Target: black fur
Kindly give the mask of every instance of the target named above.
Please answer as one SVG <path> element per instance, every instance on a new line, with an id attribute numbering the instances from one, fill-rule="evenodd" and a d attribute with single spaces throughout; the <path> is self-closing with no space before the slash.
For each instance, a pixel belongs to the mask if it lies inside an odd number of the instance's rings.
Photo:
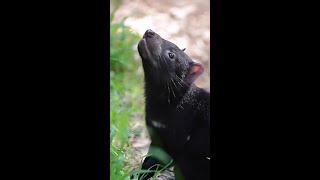
<path id="1" fill-rule="evenodd" d="M 185 180 L 194 180 L 199 179 L 203 180 L 210 179 L 210 93 L 194 85 L 194 81 L 203 71 L 202 65 L 193 61 L 180 49 L 174 44 L 162 38 L 157 34 L 151 30 L 147 30 L 140 42 L 139 41 L 138 50 L 142 60 L 145 76 L 146 115 L 146 122 L 151 138 L 151 146 L 162 148 L 174 161 L 175 169 L 179 168 Z M 165 164 L 153 156 L 145 159 L 141 169 L 149 169 L 153 164 Z M 154 173 L 149 173 L 144 179 L 152 177 Z"/>

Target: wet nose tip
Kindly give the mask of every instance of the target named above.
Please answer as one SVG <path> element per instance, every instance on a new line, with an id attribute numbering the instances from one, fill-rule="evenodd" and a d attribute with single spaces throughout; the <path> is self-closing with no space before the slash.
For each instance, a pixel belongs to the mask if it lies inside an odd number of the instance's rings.
<path id="1" fill-rule="evenodd" d="M 150 37 L 154 36 L 155 32 L 153 30 L 149 29 L 146 31 L 146 35 L 149 37 Z"/>

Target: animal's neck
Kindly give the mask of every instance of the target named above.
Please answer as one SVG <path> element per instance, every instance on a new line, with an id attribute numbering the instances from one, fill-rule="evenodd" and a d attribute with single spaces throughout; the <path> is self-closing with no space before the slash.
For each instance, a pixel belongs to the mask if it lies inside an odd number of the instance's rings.
<path id="1" fill-rule="evenodd" d="M 166 84 L 160 85 L 162 84 L 157 84 L 153 82 L 146 82 L 145 85 L 145 92 L 146 100 L 148 104 L 155 104 L 160 105 L 163 107 L 167 107 L 174 106 L 174 107 L 181 101 L 183 97 L 189 89 L 189 87 L 187 86 L 175 86 L 173 83 L 169 82 Z"/>

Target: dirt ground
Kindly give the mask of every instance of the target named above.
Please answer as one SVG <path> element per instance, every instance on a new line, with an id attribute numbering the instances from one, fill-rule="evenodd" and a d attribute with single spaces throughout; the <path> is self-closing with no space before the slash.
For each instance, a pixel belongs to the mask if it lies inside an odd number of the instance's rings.
<path id="1" fill-rule="evenodd" d="M 115 21 L 118 21 L 125 17 L 127 17 L 125 24 L 130 27 L 142 37 L 147 29 L 152 29 L 162 37 L 176 44 L 181 49 L 186 48 L 185 52 L 194 60 L 202 63 L 205 69 L 204 73 L 197 79 L 196 83 L 197 85 L 210 91 L 210 0 L 178 0 L 174 1 L 170 0 L 162 0 L 158 1 L 152 0 L 123 0 L 123 2 L 116 14 Z M 131 139 L 133 147 L 137 149 L 140 155 L 146 155 L 150 141 L 146 132 L 147 131 L 142 130 L 142 134 Z M 134 123 L 137 129 L 145 129 L 144 124 L 144 119 L 139 113 L 132 119 L 136 119 L 135 123 Z M 141 61 L 137 51 L 135 60 Z"/>

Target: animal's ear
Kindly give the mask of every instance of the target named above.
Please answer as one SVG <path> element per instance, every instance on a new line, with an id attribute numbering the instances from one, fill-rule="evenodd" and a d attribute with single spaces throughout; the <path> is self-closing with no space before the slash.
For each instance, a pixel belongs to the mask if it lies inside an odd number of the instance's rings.
<path id="1" fill-rule="evenodd" d="M 204 72 L 204 70 L 203 66 L 199 63 L 195 62 L 191 62 L 190 65 L 190 67 L 187 77 L 186 77 L 188 82 L 191 83 L 200 75 Z"/>
<path id="2" fill-rule="evenodd" d="M 185 51 L 186 48 L 183 48 L 182 51 Z"/>

